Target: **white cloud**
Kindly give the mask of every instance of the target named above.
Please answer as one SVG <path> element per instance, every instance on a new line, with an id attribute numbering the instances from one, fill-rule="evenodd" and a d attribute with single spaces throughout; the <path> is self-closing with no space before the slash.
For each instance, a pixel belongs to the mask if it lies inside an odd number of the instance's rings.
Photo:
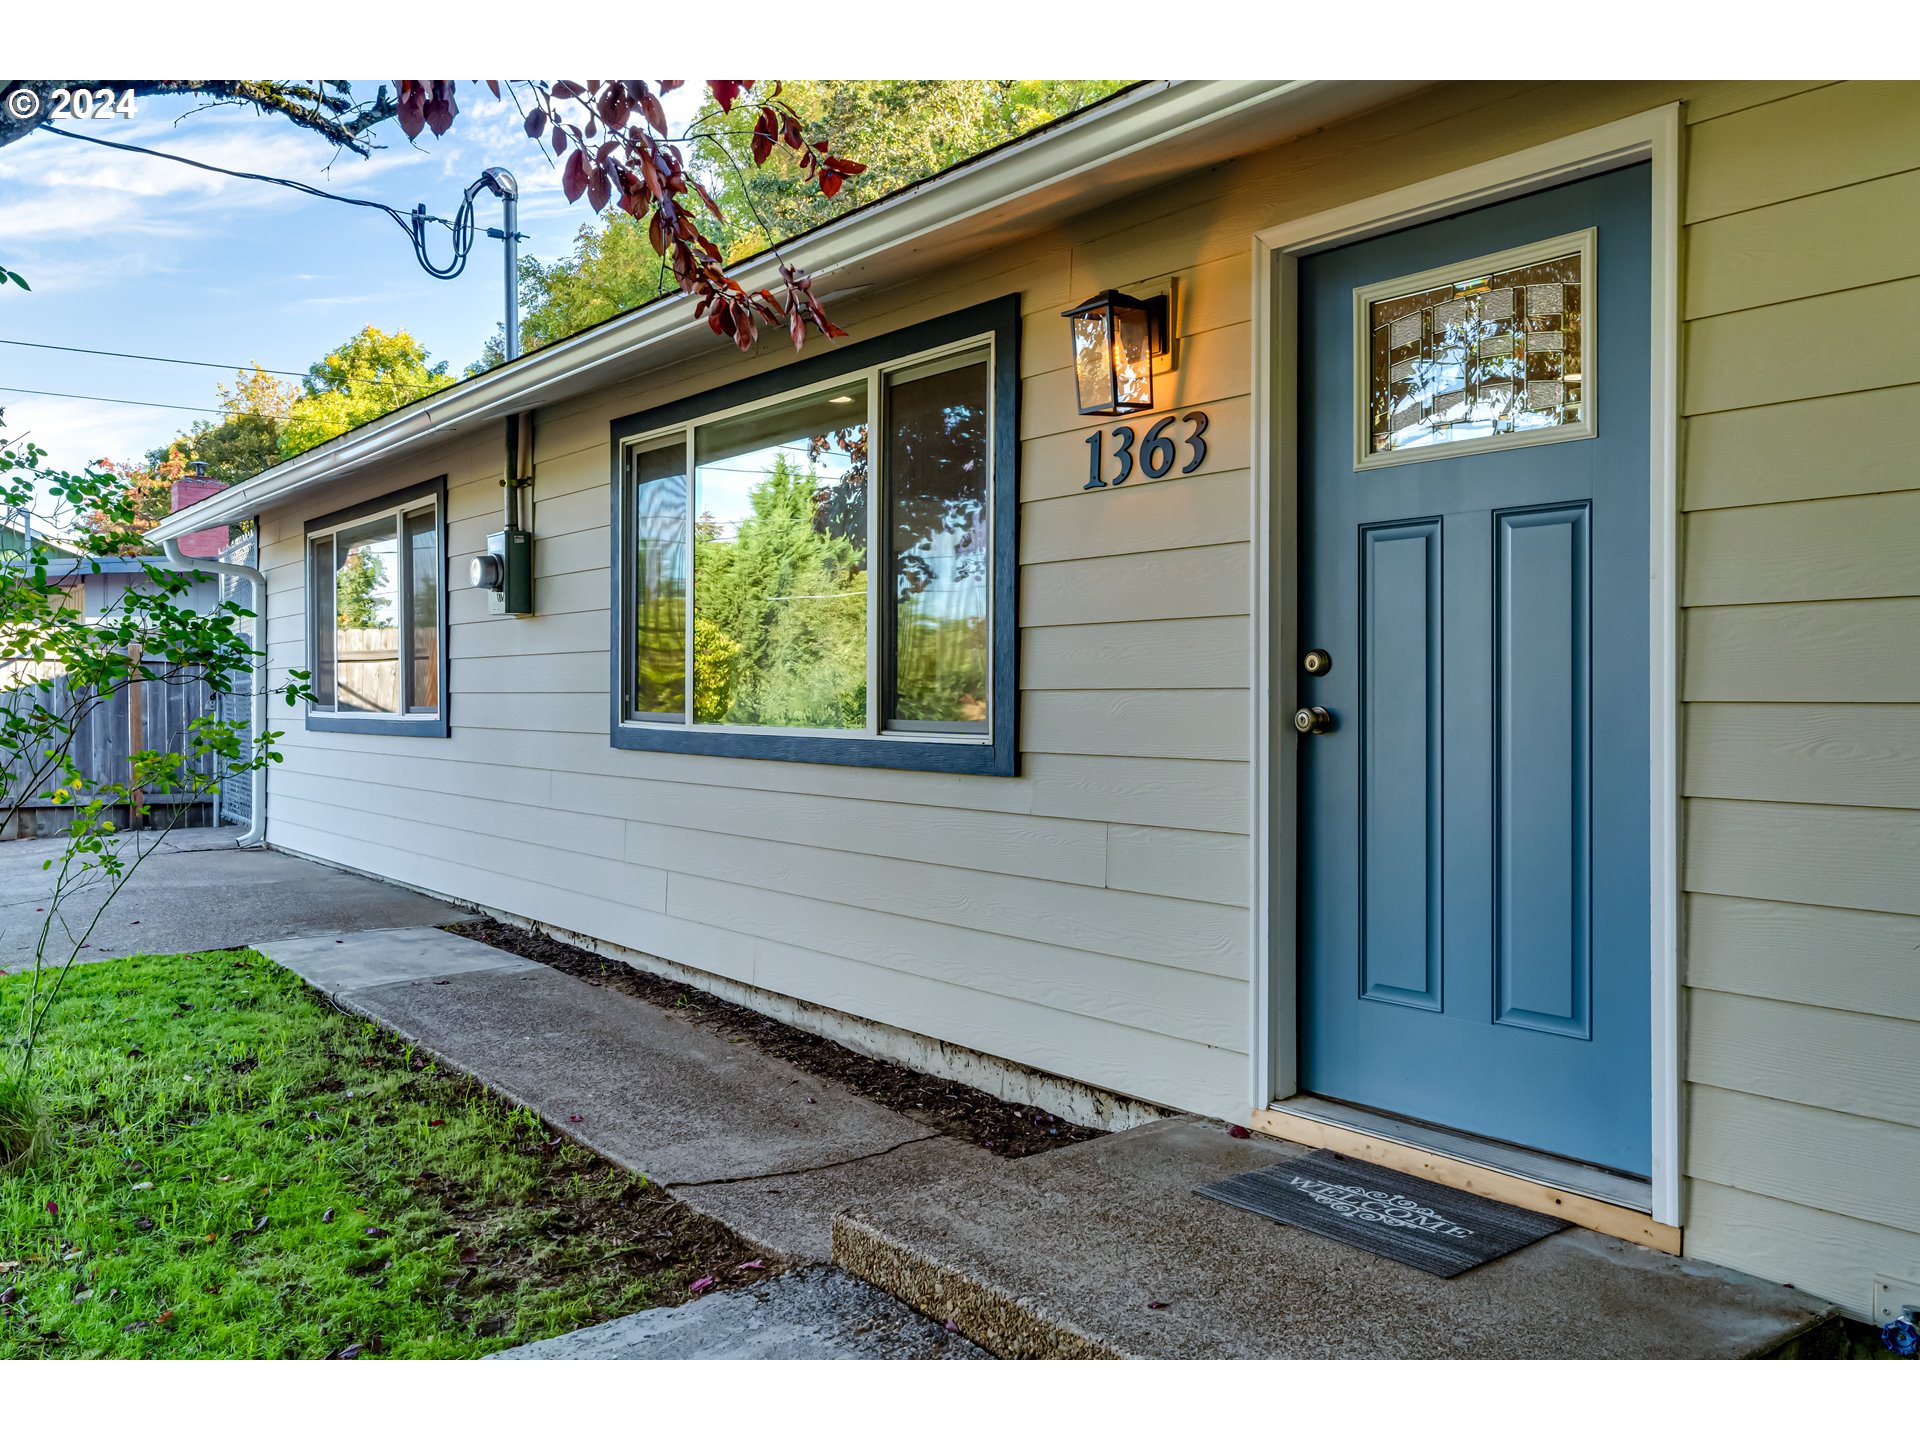
<path id="1" fill-rule="evenodd" d="M 188 410 L 175 412 L 70 399 L 23 395 L 0 390 L 0 408 L 5 410 L 4 433 L 13 440 L 30 440 L 49 452 L 48 464 L 57 469 L 76 470 L 102 458 L 123 459 L 137 458 L 195 420 L 214 418 Z M 211 385 L 203 404 L 213 404 Z"/>

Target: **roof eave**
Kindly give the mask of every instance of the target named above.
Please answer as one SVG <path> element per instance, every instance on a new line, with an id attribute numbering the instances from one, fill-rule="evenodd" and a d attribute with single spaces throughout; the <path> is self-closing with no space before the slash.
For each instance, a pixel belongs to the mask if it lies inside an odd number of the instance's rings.
<path id="1" fill-rule="evenodd" d="M 745 289 L 774 286 L 782 259 L 810 271 L 818 284 L 851 267 L 993 210 L 1048 191 L 1067 190 L 1083 177 L 1141 151 L 1233 120 L 1311 88 L 1327 91 L 1346 82 L 1284 81 L 1159 81 L 1139 86 L 1043 131 L 920 182 L 782 245 L 782 253 L 757 256 L 731 272 Z M 338 475 L 395 457 L 441 434 L 528 409 L 579 390 L 582 377 L 614 369 L 677 335 L 708 328 L 677 293 L 402 408 L 166 517 L 148 536 L 156 542 L 248 517 Z"/>

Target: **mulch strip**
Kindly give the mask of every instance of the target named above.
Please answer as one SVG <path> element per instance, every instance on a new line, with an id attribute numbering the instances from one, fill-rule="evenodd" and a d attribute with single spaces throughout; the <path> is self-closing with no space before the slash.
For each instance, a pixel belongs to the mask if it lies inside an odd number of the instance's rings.
<path id="1" fill-rule="evenodd" d="M 546 936 L 490 919 L 443 926 L 450 932 L 544 964 L 593 985 L 614 989 L 674 1012 L 760 1050 L 951 1137 L 975 1144 L 1006 1159 L 1033 1155 L 1096 1137 L 1101 1131 L 946 1080 L 864 1054 L 694 988 Z"/>

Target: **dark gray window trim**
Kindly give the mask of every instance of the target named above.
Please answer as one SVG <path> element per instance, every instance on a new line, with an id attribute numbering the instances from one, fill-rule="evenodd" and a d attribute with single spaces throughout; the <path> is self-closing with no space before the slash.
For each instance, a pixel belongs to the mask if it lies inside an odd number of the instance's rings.
<path id="1" fill-rule="evenodd" d="M 859 343 L 844 346 L 708 391 L 611 422 L 612 588 L 610 659 L 610 743 L 615 748 L 1009 777 L 1018 773 L 1018 617 L 1017 602 L 1019 493 L 1020 303 L 1016 293 Z M 631 577 L 624 560 L 631 532 L 631 489 L 625 482 L 622 447 L 629 439 L 917 353 L 989 333 L 994 339 L 991 586 L 993 616 L 991 743 L 912 741 L 894 736 L 766 735 L 636 723 L 625 720 L 630 670 L 625 618 L 632 610 Z"/>
<path id="2" fill-rule="evenodd" d="M 303 533 L 302 573 L 307 579 L 306 656 L 315 654 L 311 592 L 311 538 L 315 531 L 332 529 L 363 517 L 429 497 L 436 501 L 440 598 L 437 628 L 440 703 L 437 714 L 383 717 L 338 715 L 306 709 L 305 726 L 308 731 L 434 738 L 450 737 L 450 659 L 448 651 L 449 565 L 447 550 L 447 475 L 440 476 L 369 501 L 306 520 Z"/>

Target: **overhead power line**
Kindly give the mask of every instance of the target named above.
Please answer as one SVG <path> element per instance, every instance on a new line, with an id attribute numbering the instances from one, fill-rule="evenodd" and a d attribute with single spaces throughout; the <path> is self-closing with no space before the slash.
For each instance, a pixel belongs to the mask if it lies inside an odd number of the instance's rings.
<path id="1" fill-rule="evenodd" d="M 262 367 L 250 362 L 244 365 L 231 365 L 174 357 L 167 357 L 11 339 L 0 339 L 0 344 L 47 350 L 103 356 L 107 357 L 235 371 L 259 371 L 268 374 L 304 379 L 308 373 Z"/>
<path id="2" fill-rule="evenodd" d="M 225 414 L 225 411 L 214 408 L 78 394 L 67 392 L 57 392 L 0 385 L 0 392 L 32 395 L 53 398 L 68 398 L 78 400 L 181 411 L 193 411 L 212 414 Z"/>
<path id="3" fill-rule="evenodd" d="M 511 173 L 497 168 L 487 170 L 465 190 L 461 205 L 453 221 L 427 214 L 424 203 L 405 213 L 383 202 L 336 193 L 283 177 L 235 170 L 180 155 L 45 124 L 44 132 L 130 153 L 168 160 L 212 173 L 287 188 L 307 196 L 377 211 L 388 216 L 407 234 L 420 266 L 437 279 L 453 279 L 463 272 L 478 230 L 473 206 L 480 191 L 488 190 L 505 201 L 504 228 L 489 228 L 485 233 L 506 242 L 506 272 L 509 297 L 517 292 L 517 242 L 527 237 L 516 233 L 518 186 Z M 429 223 L 444 226 L 453 239 L 452 255 L 444 265 L 434 262 L 428 254 L 425 229 Z M 517 358 L 517 327 L 513 317 L 508 318 L 508 359 Z"/>
<path id="4" fill-rule="evenodd" d="M 165 159 L 205 171 L 230 177 L 281 186 L 313 197 L 378 211 L 387 215 L 411 237 L 414 232 L 413 216 L 383 203 L 365 198 L 342 195 L 287 178 L 234 170 L 185 156 L 46 125 L 41 127 L 45 132 L 127 152 Z M 421 216 L 424 220 L 453 229 L 453 223 L 436 216 Z"/>

